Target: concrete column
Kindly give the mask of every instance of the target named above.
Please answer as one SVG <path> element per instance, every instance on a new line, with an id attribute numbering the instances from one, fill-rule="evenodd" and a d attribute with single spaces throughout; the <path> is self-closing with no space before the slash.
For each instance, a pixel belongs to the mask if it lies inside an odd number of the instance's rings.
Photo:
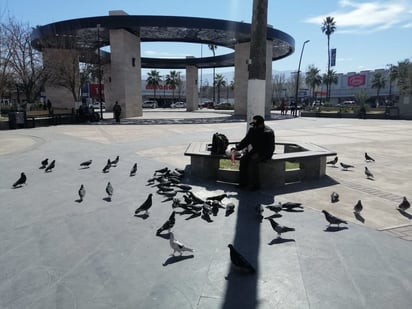
<path id="1" fill-rule="evenodd" d="M 250 43 L 238 43 L 235 47 L 235 69 L 234 94 L 235 102 L 234 111 L 234 115 L 241 116 L 245 116 L 247 112 L 247 96 L 248 74 L 248 65 L 250 50 Z"/>
<path id="2" fill-rule="evenodd" d="M 272 84 L 272 66 L 273 46 L 273 42 L 271 41 L 267 41 L 266 58 L 266 89 L 265 110 L 265 115 L 266 117 L 270 117 L 271 110 L 273 105 L 272 100 L 273 85 Z"/>
<path id="3" fill-rule="evenodd" d="M 77 101 L 81 100 L 79 90 L 80 81 L 79 68 L 79 55 L 75 50 L 63 49 L 43 49 L 43 64 L 45 69 L 51 77 L 45 84 L 45 88 L 46 98 L 50 100 L 53 108 L 76 108 L 75 103 L 75 99 L 70 89 L 57 84 L 63 81 L 67 84 L 74 80 L 76 85 L 75 90 L 78 97 Z"/>
<path id="4" fill-rule="evenodd" d="M 110 89 L 110 98 L 105 99 L 111 101 L 110 106 L 117 100 L 122 109 L 121 118 L 129 117 L 142 116 L 141 72 L 141 65 L 140 38 L 126 30 L 122 29 L 110 30 L 111 56 L 111 76 L 109 78 L 111 82 Z M 125 13 L 121 11 L 111 11 L 109 15 L 124 15 Z"/>
<path id="5" fill-rule="evenodd" d="M 192 111 L 197 110 L 199 105 L 198 90 L 198 68 L 195 66 L 187 66 L 186 69 L 186 101 L 187 111 Z"/>

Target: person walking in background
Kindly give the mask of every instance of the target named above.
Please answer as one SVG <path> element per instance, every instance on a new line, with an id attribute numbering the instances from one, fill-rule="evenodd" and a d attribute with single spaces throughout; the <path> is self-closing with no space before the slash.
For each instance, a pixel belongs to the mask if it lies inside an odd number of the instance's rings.
<path id="1" fill-rule="evenodd" d="M 114 106 L 113 109 L 114 115 L 116 122 L 120 123 L 121 107 L 118 103 L 118 101 L 116 101 Z"/>

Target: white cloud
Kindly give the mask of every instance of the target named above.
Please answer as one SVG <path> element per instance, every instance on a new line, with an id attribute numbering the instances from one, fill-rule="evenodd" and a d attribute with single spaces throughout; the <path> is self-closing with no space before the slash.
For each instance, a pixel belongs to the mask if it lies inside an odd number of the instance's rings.
<path id="1" fill-rule="evenodd" d="M 185 54 L 184 56 L 183 54 L 171 53 L 163 51 L 147 50 L 142 50 L 142 55 L 143 57 L 156 58 L 168 58 L 173 59 L 171 58 L 176 58 L 181 59 L 179 58 L 184 58 L 189 55 Z"/>
<path id="2" fill-rule="evenodd" d="M 388 29 L 395 26 L 404 27 L 411 27 L 410 21 L 412 18 L 412 2 L 409 0 L 399 0 L 359 2 L 348 0 L 339 0 L 339 9 L 326 14 L 309 18 L 304 21 L 306 22 L 321 25 L 324 19 L 328 16 L 333 16 L 340 33 L 357 32 L 373 32 Z"/>

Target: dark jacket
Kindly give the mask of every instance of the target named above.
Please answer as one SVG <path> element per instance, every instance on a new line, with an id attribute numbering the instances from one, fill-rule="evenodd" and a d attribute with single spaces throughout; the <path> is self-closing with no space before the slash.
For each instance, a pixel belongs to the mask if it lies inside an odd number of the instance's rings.
<path id="1" fill-rule="evenodd" d="M 264 128 L 257 128 L 253 127 L 249 129 L 246 135 L 239 143 L 236 147 L 236 150 L 240 150 L 245 148 L 251 145 L 252 147 L 251 154 L 257 153 L 265 159 L 270 159 L 274 153 L 275 145 L 275 138 L 274 131 L 269 127 L 265 125 Z"/>

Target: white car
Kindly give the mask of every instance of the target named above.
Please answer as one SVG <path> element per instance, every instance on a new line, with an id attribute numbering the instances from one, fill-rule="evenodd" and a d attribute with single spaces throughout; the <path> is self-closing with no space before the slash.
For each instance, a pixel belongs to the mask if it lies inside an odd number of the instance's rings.
<path id="1" fill-rule="evenodd" d="M 150 100 L 146 100 L 148 101 L 144 101 L 142 105 L 143 108 L 156 108 L 158 107 L 158 103 L 156 101 Z"/>
<path id="2" fill-rule="evenodd" d="M 176 103 L 172 103 L 171 106 L 173 108 L 184 108 L 186 107 L 186 103 L 184 102 L 174 102 Z"/>
<path id="3" fill-rule="evenodd" d="M 89 104 L 89 108 L 93 108 L 96 111 L 100 111 L 100 102 L 97 102 Z M 105 104 L 103 101 L 102 106 L 102 111 L 105 112 L 106 110 Z"/>

